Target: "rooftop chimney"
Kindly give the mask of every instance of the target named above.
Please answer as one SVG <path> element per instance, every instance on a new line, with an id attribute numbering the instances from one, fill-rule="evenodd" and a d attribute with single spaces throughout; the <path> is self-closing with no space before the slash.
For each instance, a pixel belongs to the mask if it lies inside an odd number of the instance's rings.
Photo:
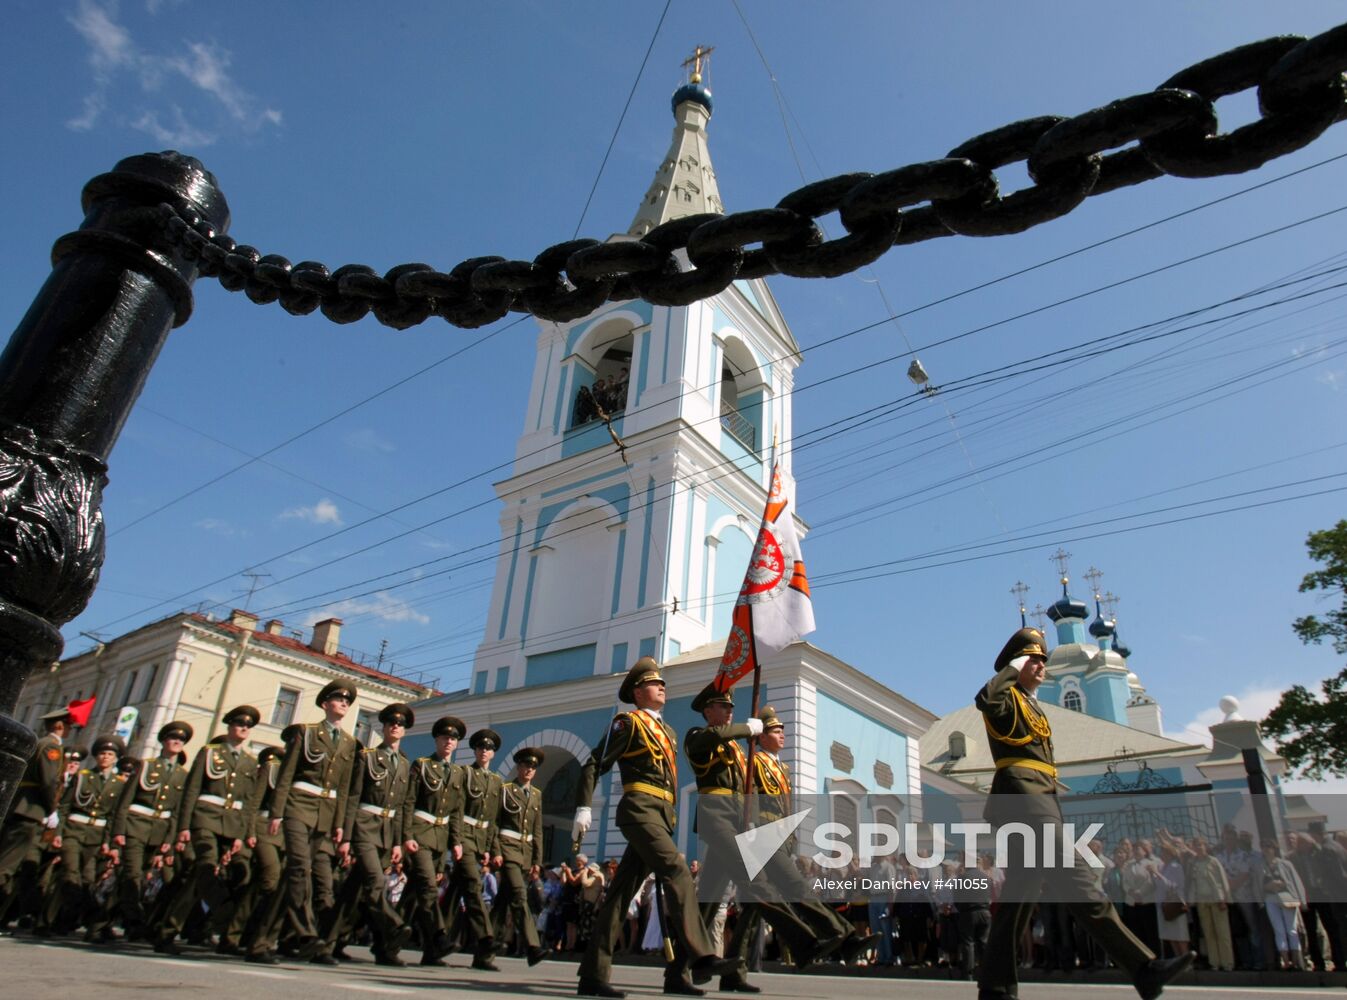
<path id="1" fill-rule="evenodd" d="M 279 635 L 283 634 L 283 623 L 281 620 L 273 619 L 266 623 L 265 629 L 268 634 L 275 635 Z"/>
<path id="2" fill-rule="evenodd" d="M 259 620 L 257 615 L 241 609 L 233 609 L 231 612 L 229 622 L 233 626 L 245 629 L 250 631 L 255 630 Z"/>
<path id="3" fill-rule="evenodd" d="M 335 655 L 338 649 L 342 620 L 338 618 L 329 618 L 315 624 L 309 646 L 313 650 L 329 656 Z"/>

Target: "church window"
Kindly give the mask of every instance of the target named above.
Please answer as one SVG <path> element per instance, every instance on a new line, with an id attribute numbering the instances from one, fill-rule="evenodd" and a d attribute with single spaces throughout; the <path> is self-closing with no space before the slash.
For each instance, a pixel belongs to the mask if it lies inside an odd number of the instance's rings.
<path id="1" fill-rule="evenodd" d="M 633 335 L 629 331 L 617 336 L 601 336 L 592 351 L 599 356 L 592 378 L 585 382 L 589 370 L 582 367 L 579 376 L 581 382 L 573 401 L 571 428 L 576 428 L 591 422 L 603 420 L 605 416 L 615 417 L 626 411 L 633 347 Z"/>
<path id="2" fill-rule="evenodd" d="M 1083 706 L 1081 696 L 1079 692 L 1075 690 L 1068 690 L 1063 697 L 1063 707 L 1069 710 L 1077 712 L 1083 711 Z"/>

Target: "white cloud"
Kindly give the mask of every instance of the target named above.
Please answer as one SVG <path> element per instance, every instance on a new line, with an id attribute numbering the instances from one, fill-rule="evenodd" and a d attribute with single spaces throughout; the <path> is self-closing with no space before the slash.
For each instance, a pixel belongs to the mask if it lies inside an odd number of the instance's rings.
<path id="1" fill-rule="evenodd" d="M 316 622 L 333 616 L 345 618 L 364 615 L 388 622 L 411 622 L 423 625 L 429 624 L 431 620 L 428 616 L 416 610 L 408 603 L 394 598 L 384 592 L 376 593 L 371 599 L 351 599 L 339 602 L 311 615 L 306 624 L 311 625 Z"/>
<path id="2" fill-rule="evenodd" d="M 328 525 L 341 526 L 343 522 L 337 505 L 327 498 L 323 498 L 311 506 L 300 506 L 288 509 L 280 515 L 280 519 L 298 519 L 319 525 Z"/>
<path id="3" fill-rule="evenodd" d="M 1239 702 L 1238 714 L 1246 719 L 1261 720 L 1279 703 L 1284 689 L 1276 688 L 1247 688 L 1235 695 Z M 1198 743 L 1208 746 L 1212 746 L 1212 738 L 1209 730 L 1210 726 L 1223 720 L 1224 714 L 1217 705 L 1203 710 L 1179 730 L 1165 732 L 1167 737 L 1187 743 Z"/>
<path id="4" fill-rule="evenodd" d="M 349 433 L 343 438 L 347 446 L 355 450 L 370 453 L 391 453 L 397 450 L 395 445 L 371 428 L 363 428 Z"/>
<path id="5" fill-rule="evenodd" d="M 1340 370 L 1338 371 L 1325 371 L 1316 376 L 1316 381 L 1327 386 L 1335 392 L 1339 391 L 1347 380 L 1347 370 Z"/>
<path id="6" fill-rule="evenodd" d="M 94 89 L 83 99 L 83 111 L 66 122 L 71 130 L 86 131 L 93 127 L 109 105 L 108 94 L 123 74 L 135 76 L 144 95 L 156 94 L 166 73 L 183 77 L 210 99 L 203 107 L 190 109 L 141 106 L 127 117 L 132 127 L 176 145 L 207 145 L 217 138 L 210 128 L 191 122 L 188 118 L 218 118 L 221 110 L 233 126 L 250 132 L 268 126 L 279 126 L 283 118 L 281 110 L 263 105 L 237 83 L 230 74 L 231 53 L 211 41 L 184 41 L 184 51 L 166 54 L 145 51 L 137 45 L 130 30 L 118 21 L 116 0 L 79 0 L 78 9 L 67 19 L 88 45 L 88 58 L 93 74 Z M 147 0 L 146 8 L 151 16 L 160 12 L 166 3 Z M 171 124 L 162 124 L 166 116 L 173 118 Z"/>
<path id="7" fill-rule="evenodd" d="M 249 533 L 246 529 L 240 528 L 223 519 L 207 517 L 196 522 L 196 526 L 206 531 L 228 537 L 246 537 Z"/>

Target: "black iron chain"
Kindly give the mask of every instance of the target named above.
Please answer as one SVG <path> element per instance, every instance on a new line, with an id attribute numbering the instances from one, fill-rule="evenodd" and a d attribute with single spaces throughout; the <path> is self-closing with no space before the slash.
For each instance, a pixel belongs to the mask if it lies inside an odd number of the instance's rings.
<path id="1" fill-rule="evenodd" d="M 800 277 L 835 277 L 868 265 L 894 247 L 950 235 L 993 236 L 1017 233 L 1069 213 L 1088 197 L 1164 176 L 1202 177 L 1240 173 L 1304 147 L 1347 114 L 1347 29 L 1347 23 L 1311 38 L 1279 36 L 1239 47 L 1179 71 L 1154 91 L 1125 98 L 1070 118 L 1032 117 L 974 137 L 941 158 L 878 174 L 850 173 L 808 185 L 784 197 L 775 208 L 677 219 L 629 241 L 572 240 L 549 247 L 530 262 L 490 256 L 467 259 L 445 274 L 424 263 L 402 264 L 381 275 L 368 266 L 352 264 L 330 270 L 322 263 L 263 255 L 164 203 L 162 231 L 169 242 L 230 291 L 242 291 L 255 303 L 277 302 L 291 314 L 322 313 L 337 324 L 355 322 L 370 313 L 387 326 L 402 330 L 437 316 L 458 327 L 482 327 L 518 310 L 556 323 L 578 319 L 606 302 L 640 298 L 658 305 L 679 306 L 715 295 L 737 279 L 779 274 Z M 1214 101 L 1256 87 L 1260 118 L 1227 134 L 1219 131 Z M 1024 160 L 1033 185 L 1002 197 L 994 170 Z M 816 220 L 837 211 L 847 235 L 826 241 Z"/>

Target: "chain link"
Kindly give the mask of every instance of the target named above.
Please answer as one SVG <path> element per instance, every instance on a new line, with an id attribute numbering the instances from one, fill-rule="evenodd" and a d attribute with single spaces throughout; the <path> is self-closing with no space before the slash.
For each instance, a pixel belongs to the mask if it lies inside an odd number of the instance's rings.
<path id="1" fill-rule="evenodd" d="M 260 304 L 276 303 L 293 315 L 320 311 L 335 323 L 352 323 L 372 312 L 379 323 L 402 330 L 437 316 L 458 327 L 479 328 L 518 310 L 555 323 L 575 320 L 607 302 L 641 298 L 658 305 L 681 306 L 715 295 L 735 280 L 781 274 L 798 277 L 835 277 L 866 266 L 894 247 L 952 235 L 995 236 L 1017 233 L 1069 213 L 1087 198 L 1164 176 L 1207 177 L 1246 172 L 1307 145 L 1347 114 L 1347 28 L 1347 23 L 1310 38 L 1282 35 L 1232 49 L 1173 74 L 1155 91 L 1134 95 L 1070 118 L 1043 116 L 1021 120 L 974 137 L 941 158 L 877 174 L 850 173 L 804 186 L 767 209 L 680 218 L 655 228 L 640 239 L 568 241 L 546 248 L 531 263 L 490 256 L 467 259 L 445 274 L 422 262 L 399 265 L 382 275 L 366 265 L 349 264 L 332 271 L 317 261 L 290 262 L 214 232 L 208 225 L 161 204 L 159 230 L 167 242 L 198 263 L 200 273 Z M 1260 118 L 1228 133 L 1220 133 L 1215 101 L 1256 87 Z M 1003 197 L 994 171 L 1019 160 L 1025 162 L 1033 185 Z M 846 235 L 826 241 L 816 219 L 837 211 Z"/>

